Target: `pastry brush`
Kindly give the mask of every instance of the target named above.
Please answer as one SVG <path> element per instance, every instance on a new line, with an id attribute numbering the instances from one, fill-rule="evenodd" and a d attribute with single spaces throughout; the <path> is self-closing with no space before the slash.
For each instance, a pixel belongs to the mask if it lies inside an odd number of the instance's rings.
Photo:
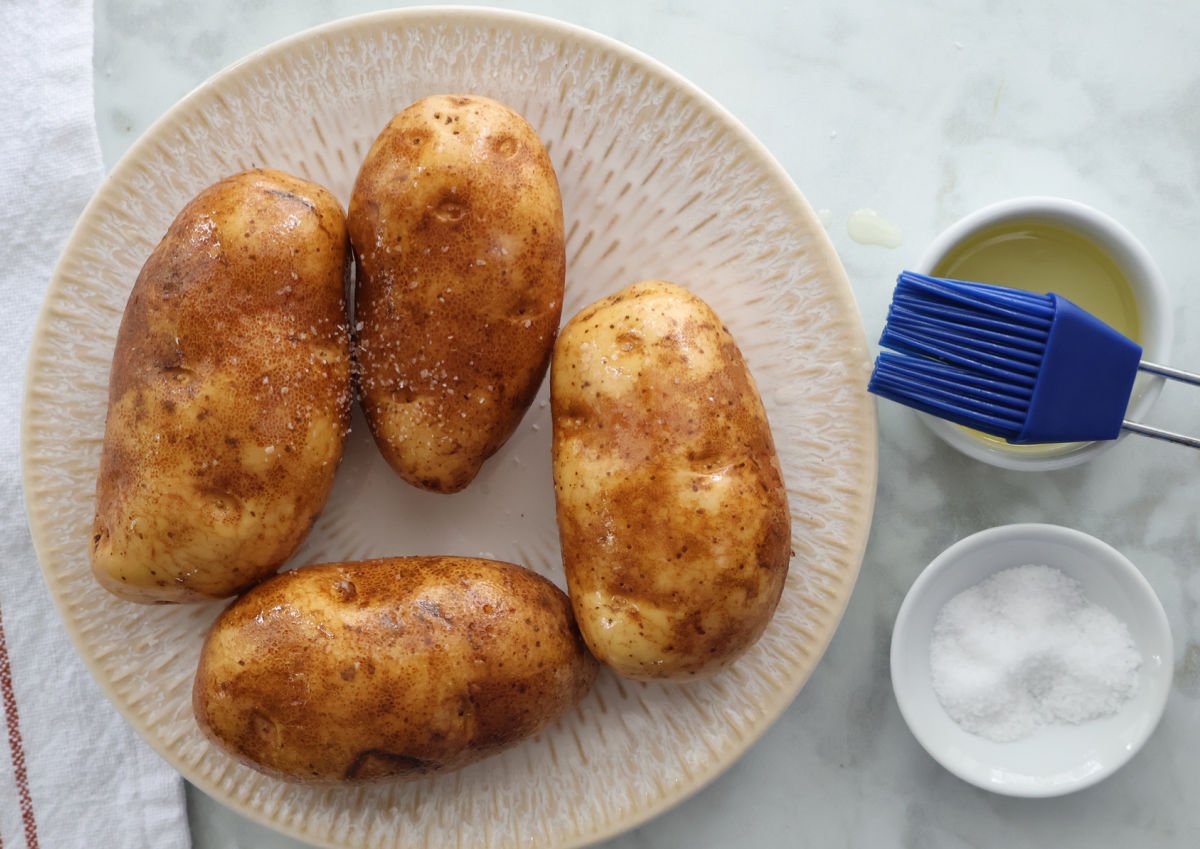
<path id="1" fill-rule="evenodd" d="M 1200 386 L 1200 375 L 1141 360 L 1142 347 L 1063 297 L 986 284 L 937 278 L 906 271 L 900 273 L 879 345 L 892 350 L 879 354 L 868 388 L 870 392 L 946 420 L 1020 444 L 1112 440 L 1125 431 L 1199 448 L 1200 439 L 1129 421 L 1124 416 L 1139 370 Z"/>

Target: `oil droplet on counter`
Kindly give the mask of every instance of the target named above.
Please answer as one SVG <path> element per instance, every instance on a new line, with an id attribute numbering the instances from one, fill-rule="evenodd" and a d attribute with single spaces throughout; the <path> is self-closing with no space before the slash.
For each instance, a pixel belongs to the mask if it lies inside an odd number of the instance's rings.
<path id="1" fill-rule="evenodd" d="M 873 245 L 890 248 L 898 248 L 902 243 L 902 232 L 897 226 L 883 218 L 874 209 L 860 209 L 852 213 L 847 220 L 847 231 L 851 238 L 860 244 Z"/>

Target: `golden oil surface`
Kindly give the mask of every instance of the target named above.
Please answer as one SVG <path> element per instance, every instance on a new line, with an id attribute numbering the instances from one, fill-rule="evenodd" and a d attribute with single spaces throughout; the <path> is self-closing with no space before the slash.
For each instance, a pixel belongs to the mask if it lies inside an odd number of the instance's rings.
<path id="1" fill-rule="evenodd" d="M 952 248 L 932 270 L 933 276 L 993 284 L 1043 293 L 1052 292 L 1066 298 L 1135 341 L 1141 343 L 1141 319 L 1132 288 L 1118 264 L 1104 249 L 1082 234 L 1058 225 L 1031 219 L 1005 223 L 981 230 Z M 995 437 L 964 428 L 974 436 L 1005 450 L 1026 453 L 1061 453 L 1069 444 L 1049 446 L 1015 446 Z"/>

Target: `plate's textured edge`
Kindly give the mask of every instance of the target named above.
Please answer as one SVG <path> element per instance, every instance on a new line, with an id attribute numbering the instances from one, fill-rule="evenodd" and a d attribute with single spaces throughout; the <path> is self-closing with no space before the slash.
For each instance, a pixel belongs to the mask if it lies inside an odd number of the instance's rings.
<path id="1" fill-rule="evenodd" d="M 79 221 L 77 235 L 101 205 L 111 201 L 109 189 L 118 182 L 136 177 L 150 186 L 162 175 L 132 174 L 137 153 L 160 136 L 171 133 L 185 111 L 197 108 L 202 97 L 220 98 L 220 82 L 246 70 L 264 67 L 274 54 L 308 38 L 331 40 L 387 26 L 433 19 L 460 23 L 517 25 L 589 42 L 594 48 L 642 67 L 705 106 L 773 175 L 778 184 L 791 187 L 791 214 L 804 220 L 815 237 L 824 265 L 839 278 L 832 285 L 840 297 L 849 366 L 866 368 L 866 342 L 850 288 L 830 243 L 806 202 L 770 155 L 730 116 L 708 98 L 668 70 L 624 46 L 583 30 L 530 16 L 476 9 L 458 10 L 437 9 L 387 12 L 341 21 L 281 42 L 239 62 L 196 90 L 155 124 L 115 169 Z M 555 846 L 570 846 L 599 840 L 638 824 L 700 788 L 736 759 L 790 703 L 821 657 L 844 611 L 864 553 L 875 493 L 877 453 L 874 407 L 861 389 L 855 402 L 861 414 L 851 439 L 854 457 L 842 458 L 853 470 L 854 491 L 844 493 L 847 505 L 843 515 L 833 517 L 846 540 L 837 563 L 814 564 L 821 583 L 811 601 L 824 620 L 801 659 L 801 669 L 783 686 L 775 686 L 772 703 L 762 705 L 733 744 L 713 756 L 700 774 L 670 788 L 657 787 L 657 799 L 590 829 L 577 823 L 574 835 L 556 835 Z M 40 404 L 54 401 L 28 384 L 22 418 L 22 457 L 27 507 L 40 562 L 61 555 L 49 535 L 54 520 L 37 496 L 55 483 L 27 462 L 36 452 Z M 268 808 L 278 812 L 278 798 L 254 805 L 255 799 L 230 800 L 227 782 L 242 770 L 198 777 L 194 765 L 172 750 L 162 754 L 200 787 L 251 817 L 305 840 L 343 846 L 344 841 L 303 830 L 302 824 L 280 822 Z M 81 655 L 116 706 L 145 738 L 156 741 L 151 722 L 137 717 L 119 695 L 117 685 L 101 672 L 100 660 L 90 655 L 79 623 L 88 614 L 68 604 L 63 578 L 44 569 L 54 600 Z M 28 374 L 51 370 L 56 357 L 48 330 L 52 302 L 62 300 L 61 282 L 68 269 L 86 259 L 65 253 L 47 294 L 47 305 L 38 321 Z M 185 614 L 176 608 L 168 615 L 191 621 L 214 617 L 215 609 L 194 609 Z M 800 398 L 764 399 L 769 407 Z M 795 481 L 789 480 L 793 500 L 801 496 Z M 363 799 L 367 791 L 353 791 L 346 796 Z M 780 314 L 786 317 L 787 302 L 781 302 Z M 146 616 L 168 616 L 162 609 Z"/>

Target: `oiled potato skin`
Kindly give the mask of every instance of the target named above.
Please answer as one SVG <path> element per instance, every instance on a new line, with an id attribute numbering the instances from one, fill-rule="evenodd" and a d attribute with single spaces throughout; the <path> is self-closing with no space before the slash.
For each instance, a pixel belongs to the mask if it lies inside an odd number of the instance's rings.
<path id="1" fill-rule="evenodd" d="M 234 602 L 215 623 L 203 648 L 193 694 L 195 714 L 204 732 L 233 755 L 268 774 L 300 781 L 362 781 L 450 770 L 501 750 L 535 733 L 577 702 L 593 683 L 597 667 L 577 634 L 566 595 L 547 580 L 517 565 L 486 560 L 445 556 L 395 558 L 307 567 L 273 577 Z"/>
<path id="2" fill-rule="evenodd" d="M 508 439 L 531 402 L 545 374 L 561 314 L 565 268 L 562 206 L 556 176 L 546 151 L 528 123 L 510 108 L 481 96 L 446 96 L 423 98 L 395 116 L 375 141 L 360 170 L 349 206 L 348 221 L 357 264 L 355 316 L 358 332 L 356 350 L 358 390 L 369 425 L 383 456 L 404 480 L 431 491 L 454 492 L 466 487 L 486 460 Z"/>
<path id="3" fill-rule="evenodd" d="M 141 270 L 129 298 L 118 333 L 110 378 L 108 413 L 99 473 L 91 556 L 93 572 L 102 585 L 123 598 L 138 602 L 179 602 L 226 597 L 277 569 L 300 543 L 326 500 L 342 451 L 351 402 L 349 339 L 345 309 L 348 246 L 343 209 L 326 189 L 277 171 L 257 170 L 234 175 L 203 190 L 178 215 Z"/>
<path id="4" fill-rule="evenodd" d="M 745 651 L 762 634 L 779 600 L 790 560 L 790 521 L 786 493 L 771 432 L 755 384 L 733 339 L 707 304 L 681 287 L 661 281 L 645 281 L 581 310 L 560 332 L 552 365 L 553 463 L 559 530 L 570 595 L 581 632 L 594 655 L 624 677 L 685 679 L 715 673 Z"/>

